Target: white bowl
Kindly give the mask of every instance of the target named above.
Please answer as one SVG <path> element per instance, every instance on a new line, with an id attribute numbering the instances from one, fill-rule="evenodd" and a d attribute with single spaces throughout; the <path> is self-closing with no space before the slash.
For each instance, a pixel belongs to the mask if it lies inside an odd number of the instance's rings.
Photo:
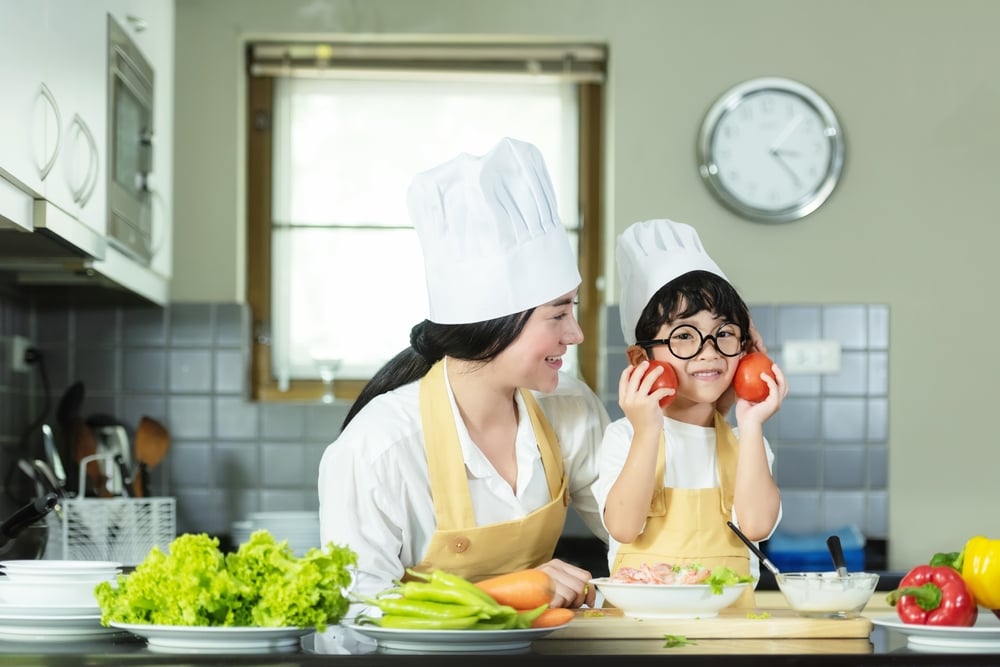
<path id="1" fill-rule="evenodd" d="M 867 604 L 873 593 L 880 576 L 874 573 L 858 572 L 849 572 L 846 578 L 842 578 L 835 572 L 808 572 L 806 573 L 781 573 L 776 578 L 779 588 L 792 609 L 800 616 L 823 618 L 856 618 Z"/>
<path id="2" fill-rule="evenodd" d="M 705 618 L 717 616 L 720 611 L 735 602 L 749 584 L 745 583 L 725 586 L 720 594 L 715 594 L 711 586 L 702 584 L 650 584 L 617 582 L 605 577 L 591 580 L 607 601 L 615 607 L 620 608 L 626 616 L 641 618 Z"/>
<path id="3" fill-rule="evenodd" d="M 10 581 L 0 577 L 0 604 L 11 606 L 54 606 L 79 607 L 90 606 L 97 610 L 98 606 L 94 591 L 99 581 L 69 581 L 63 580 L 43 582 L 30 582 Z"/>

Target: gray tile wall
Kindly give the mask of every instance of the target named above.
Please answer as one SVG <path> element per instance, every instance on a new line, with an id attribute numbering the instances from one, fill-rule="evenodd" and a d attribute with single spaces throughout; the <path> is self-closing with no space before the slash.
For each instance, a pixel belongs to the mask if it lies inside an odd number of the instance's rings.
<path id="1" fill-rule="evenodd" d="M 812 305 L 757 305 L 751 305 L 752 316 L 773 359 L 782 364 L 783 341 L 821 339 L 838 341 L 842 348 L 840 373 L 819 375 L 802 374 L 788 375 L 789 393 L 778 414 L 765 424 L 765 433 L 775 453 L 774 475 L 783 497 L 783 519 L 779 529 L 791 533 L 835 530 L 848 525 L 856 525 L 868 538 L 887 538 L 888 352 L 889 307 L 877 304 Z M 606 309 L 607 340 L 602 396 L 613 420 L 623 415 L 617 403 L 617 380 L 626 364 L 626 346 L 621 333 L 617 305 Z"/>
<path id="2" fill-rule="evenodd" d="M 8 484 L 15 481 L 12 475 L 18 475 L 12 469 L 18 459 L 32 444 L 27 428 L 39 415 L 45 405 L 33 395 L 32 388 L 43 383 L 38 366 L 33 367 L 28 373 L 14 373 L 11 368 L 11 348 L 13 335 L 29 336 L 30 332 L 30 308 L 27 302 L 5 286 L 0 286 L 0 517 L 7 517 L 16 507 L 16 503 L 6 492 Z"/>
<path id="3" fill-rule="evenodd" d="M 171 450 L 163 464 L 152 472 L 153 491 L 177 497 L 178 531 L 228 534 L 232 523 L 254 511 L 317 510 L 316 469 L 325 446 L 336 437 L 348 404 L 258 404 L 247 399 L 250 351 L 249 309 L 240 304 L 174 304 L 166 308 L 32 308 L 13 294 L 0 293 L 0 462 L 6 472 L 23 430 L 44 403 L 44 392 L 36 376 L 9 372 L 7 346 L 10 334 L 28 335 L 45 356 L 54 405 L 65 388 L 76 379 L 86 382 L 86 397 L 80 414 L 107 413 L 122 419 L 131 434 L 143 414 L 162 421 L 171 432 Z M 789 375 L 790 392 L 780 412 L 765 427 L 775 454 L 775 474 L 785 502 L 782 529 L 791 532 L 830 530 L 853 523 L 871 538 L 886 538 L 887 424 L 888 307 L 881 305 L 754 305 L 751 313 L 773 357 L 779 360 L 783 340 L 828 337 L 842 342 L 842 369 L 837 375 Z M 617 306 L 607 307 L 603 399 L 613 419 L 620 417 L 615 382 L 625 364 L 625 346 L 619 328 Z"/>

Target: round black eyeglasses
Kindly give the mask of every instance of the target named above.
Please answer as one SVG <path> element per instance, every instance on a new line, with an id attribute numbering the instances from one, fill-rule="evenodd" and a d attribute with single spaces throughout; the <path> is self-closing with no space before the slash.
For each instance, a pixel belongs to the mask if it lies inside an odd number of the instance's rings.
<path id="1" fill-rule="evenodd" d="M 716 329 L 715 334 L 704 334 L 698 329 L 692 325 L 681 325 L 673 329 L 667 338 L 638 341 L 635 343 L 647 350 L 656 345 L 666 345 L 672 354 L 679 359 L 685 360 L 690 359 L 700 354 L 707 341 L 711 341 L 720 354 L 727 357 L 738 356 L 743 350 L 746 340 L 739 325 L 731 323 L 725 323 Z"/>

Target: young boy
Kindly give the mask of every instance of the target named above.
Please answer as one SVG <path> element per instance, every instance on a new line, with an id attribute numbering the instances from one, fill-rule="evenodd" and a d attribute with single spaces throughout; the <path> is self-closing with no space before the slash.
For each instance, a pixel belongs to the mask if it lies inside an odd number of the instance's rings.
<path id="1" fill-rule="evenodd" d="M 745 303 L 703 247 L 694 228 L 665 219 L 634 223 L 619 238 L 617 257 L 621 287 L 620 316 L 630 366 L 623 371 L 619 384 L 619 403 L 626 415 L 607 428 L 599 454 L 599 477 L 595 490 L 609 535 L 609 566 L 612 574 L 621 569 L 665 564 L 680 565 L 697 563 L 708 569 L 725 566 L 743 575 L 759 576 L 759 562 L 725 523 L 731 520 L 755 542 L 770 536 L 781 517 L 780 495 L 771 474 L 773 454 L 763 435 L 763 423 L 777 412 L 788 389 L 778 365 L 771 366 L 776 379 L 765 376 L 770 395 L 757 404 L 739 398 L 734 405 L 738 431 L 729 426 L 723 414 L 731 403 L 729 391 L 740 359 L 753 348 L 749 311 Z M 675 392 L 668 388 L 653 389 L 654 382 L 665 370 L 650 367 L 650 359 L 668 363 L 679 380 Z M 737 606 L 753 606 L 753 589 L 749 586 Z M 672 394 L 675 398 L 663 409 L 658 401 Z"/>

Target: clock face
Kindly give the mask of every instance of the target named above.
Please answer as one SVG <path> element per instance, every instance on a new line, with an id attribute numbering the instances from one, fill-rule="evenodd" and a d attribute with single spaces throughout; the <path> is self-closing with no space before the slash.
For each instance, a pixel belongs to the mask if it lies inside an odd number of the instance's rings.
<path id="1" fill-rule="evenodd" d="M 843 163 L 843 139 L 836 119 L 828 105 L 814 93 L 800 84 L 782 79 L 758 79 L 738 86 L 721 98 L 706 117 L 700 146 L 702 174 L 722 202 L 746 217 L 762 221 L 782 222 L 803 217 L 817 208 L 833 191 Z"/>

